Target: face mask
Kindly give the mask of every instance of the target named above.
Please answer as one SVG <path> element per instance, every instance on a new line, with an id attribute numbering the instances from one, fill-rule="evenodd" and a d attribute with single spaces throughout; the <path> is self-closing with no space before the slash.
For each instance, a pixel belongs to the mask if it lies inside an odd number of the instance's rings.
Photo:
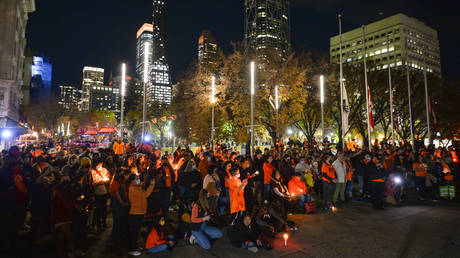
<path id="1" fill-rule="evenodd" d="M 192 169 L 195 170 L 197 168 L 196 165 L 192 165 Z"/>
<path id="2" fill-rule="evenodd" d="M 135 183 L 138 185 L 140 185 L 141 181 L 140 179 L 136 179 Z"/>
<path id="3" fill-rule="evenodd" d="M 30 161 L 30 159 L 29 158 L 25 158 L 24 161 L 25 163 L 29 163 Z"/>
<path id="4" fill-rule="evenodd" d="M 209 156 L 207 159 L 208 162 L 211 162 L 211 158 Z"/>

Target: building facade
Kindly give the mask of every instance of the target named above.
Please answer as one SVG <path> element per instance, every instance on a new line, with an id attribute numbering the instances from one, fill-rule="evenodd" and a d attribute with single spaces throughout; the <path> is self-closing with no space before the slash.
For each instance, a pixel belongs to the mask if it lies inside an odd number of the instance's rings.
<path id="1" fill-rule="evenodd" d="M 63 108 L 67 110 L 76 110 L 78 107 L 78 103 L 80 99 L 80 91 L 77 86 L 73 85 L 67 85 L 61 85 L 59 86 L 60 92 L 59 97 L 60 95 L 59 101 L 59 105 Z"/>
<path id="2" fill-rule="evenodd" d="M 0 3 L 0 30 L 1 34 L 0 41 L 0 128 L 16 127 L 19 119 L 19 108 L 21 97 L 21 86 L 23 85 L 24 53 L 26 42 L 25 34 L 28 18 L 28 14 L 35 11 L 35 0 L 2 0 Z"/>
<path id="3" fill-rule="evenodd" d="M 120 112 L 120 89 L 112 84 L 112 86 L 106 85 L 93 84 L 90 88 L 90 110 L 108 110 L 114 112 L 118 118 Z"/>
<path id="4" fill-rule="evenodd" d="M 30 102 L 33 104 L 38 104 L 50 101 L 51 97 L 52 87 L 52 65 L 48 59 L 44 57 L 38 56 L 34 56 L 32 65 L 27 69 L 31 69 L 30 94 Z"/>
<path id="5" fill-rule="evenodd" d="M 149 80 L 147 92 L 148 103 L 150 104 L 155 102 L 163 104 L 170 104 L 172 100 L 172 90 L 169 66 L 167 61 L 166 52 L 166 5 L 164 0 L 153 0 L 153 42 L 151 52 L 152 50 L 152 65 L 149 76 Z"/>
<path id="6" fill-rule="evenodd" d="M 151 48 L 153 45 L 153 25 L 151 24 L 146 23 L 141 26 L 137 33 L 136 66 L 136 73 L 138 77 L 142 80 L 144 77 L 144 62 L 145 58 L 144 54 L 146 53 L 145 49 L 145 43 L 148 43 L 150 47 L 148 52 L 149 68 L 148 66 L 147 71 L 151 71 L 152 57 L 152 53 Z"/>
<path id="7" fill-rule="evenodd" d="M 203 30 L 198 40 L 198 61 L 200 68 L 209 69 L 216 63 L 218 55 L 218 47 L 216 38 L 214 36 L 211 31 L 207 30 Z"/>
<path id="8" fill-rule="evenodd" d="M 90 92 L 93 86 L 102 86 L 104 83 L 104 69 L 102 68 L 86 66 L 83 69 L 83 75 L 81 91 L 81 98 L 79 104 L 79 110 L 85 112 L 86 112 L 90 111 L 91 107 L 90 106 Z"/>
<path id="9" fill-rule="evenodd" d="M 284 59 L 285 58 L 290 47 L 290 0 L 245 0 L 245 38 L 247 46 L 251 49 L 254 50 L 260 62 L 262 62 L 266 60 L 268 56 L 274 55 Z"/>
<path id="10" fill-rule="evenodd" d="M 390 62 L 390 67 L 409 67 L 422 70 L 426 67 L 428 72 L 441 76 L 441 72 L 440 49 L 437 31 L 429 27 L 422 22 L 414 18 L 409 17 L 403 14 L 398 14 L 364 26 L 365 30 L 365 35 L 366 57 L 369 64 L 369 70 L 377 70 L 386 69 Z M 352 64 L 362 62 L 363 55 L 362 28 L 358 28 L 342 34 L 342 55 L 344 64 Z M 339 35 L 330 38 L 330 63 L 340 63 Z M 388 54 L 390 61 L 388 62 Z"/>

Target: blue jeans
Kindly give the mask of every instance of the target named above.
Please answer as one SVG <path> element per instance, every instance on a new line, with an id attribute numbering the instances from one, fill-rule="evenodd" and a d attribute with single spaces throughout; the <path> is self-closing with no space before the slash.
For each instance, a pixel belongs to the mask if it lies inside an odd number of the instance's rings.
<path id="1" fill-rule="evenodd" d="M 305 195 L 304 194 L 300 194 L 295 197 L 298 198 L 299 202 L 299 208 L 300 210 L 304 210 L 305 208 L 305 203 L 308 201 L 306 201 L 307 199 Z"/>
<path id="2" fill-rule="evenodd" d="M 150 253 L 156 253 L 160 252 L 165 251 L 167 250 L 168 246 L 167 244 L 163 244 L 155 246 L 146 250 Z"/>
<path id="3" fill-rule="evenodd" d="M 254 247 L 256 246 L 254 242 L 250 241 L 247 242 L 249 243 L 244 242 L 242 243 L 241 248 L 245 248 L 245 249 L 249 248 Z"/>
<path id="4" fill-rule="evenodd" d="M 220 213 L 220 215 L 225 215 L 225 209 L 227 205 L 228 207 L 229 199 L 229 188 L 225 188 L 225 196 L 221 196 L 219 199 L 220 203 L 219 207 Z"/>
<path id="5" fill-rule="evenodd" d="M 166 251 L 168 247 L 169 246 L 165 243 L 166 244 L 163 244 L 155 246 L 146 250 L 151 253 L 156 253 L 164 251 Z M 174 240 L 174 236 L 169 234 L 168 239 L 173 240 Z"/>
<path id="6" fill-rule="evenodd" d="M 347 187 L 346 191 L 349 197 L 352 197 L 353 193 L 353 180 L 352 178 L 349 182 L 348 180 Z"/>
<path id="7" fill-rule="evenodd" d="M 359 187 L 360 193 L 363 193 L 364 181 L 363 176 L 358 176 Z"/>
<path id="8" fill-rule="evenodd" d="M 217 239 L 222 237 L 222 231 L 219 229 L 215 227 L 209 226 L 205 223 L 202 223 L 201 227 L 199 231 L 192 231 L 192 235 L 195 237 L 196 241 L 200 247 L 201 246 L 204 249 L 208 250 L 211 248 L 211 244 L 209 238 L 212 239 Z"/>
<path id="9" fill-rule="evenodd" d="M 265 200 L 269 200 L 270 199 L 271 185 L 269 184 L 264 184 L 264 198 Z"/>

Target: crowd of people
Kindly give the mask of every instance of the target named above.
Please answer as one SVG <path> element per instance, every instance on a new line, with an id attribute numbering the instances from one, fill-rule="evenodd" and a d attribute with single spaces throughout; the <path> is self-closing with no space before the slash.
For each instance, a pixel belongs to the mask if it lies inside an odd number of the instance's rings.
<path id="1" fill-rule="evenodd" d="M 20 149 L 14 146 L 1 153 L 0 192 L 0 210 L 1 242 L 6 252 L 14 255 L 17 250 L 18 231 L 26 231 L 29 245 L 33 251 L 43 236 L 53 232 L 58 257 L 85 256 L 88 234 L 99 234 L 108 229 L 107 216 L 112 214 L 111 243 L 120 244 L 128 238 L 129 254 L 136 257 L 144 252 L 155 253 L 173 249 L 177 242 L 182 240 L 208 250 L 216 240 L 223 237 L 223 229 L 233 246 L 255 252 L 262 248 L 268 250 L 272 249 L 274 240 L 297 230 L 289 215 L 293 213 L 314 213 L 317 202 L 325 212 L 332 212 L 338 207 L 343 207 L 352 199 L 364 200 L 371 199 L 373 209 L 381 210 L 387 205 L 398 205 L 412 192 L 422 200 L 435 202 L 442 198 L 455 199 L 455 185 L 459 162 L 457 153 L 452 147 L 435 149 L 432 145 L 414 150 L 409 146 L 394 146 L 384 143 L 376 144 L 372 150 L 356 148 L 337 151 L 328 147 L 328 143 L 283 146 L 278 140 L 272 148 L 256 149 L 253 156 L 247 154 L 243 155 L 224 144 L 208 145 L 199 148 L 194 152 L 184 144 L 171 153 L 161 151 L 150 145 L 125 144 L 121 139 L 115 139 L 111 148 L 101 149 L 78 148 L 50 152 L 43 150 L 38 153 L 32 148 Z M 145 238 L 140 233 L 144 227 L 148 231 Z"/>

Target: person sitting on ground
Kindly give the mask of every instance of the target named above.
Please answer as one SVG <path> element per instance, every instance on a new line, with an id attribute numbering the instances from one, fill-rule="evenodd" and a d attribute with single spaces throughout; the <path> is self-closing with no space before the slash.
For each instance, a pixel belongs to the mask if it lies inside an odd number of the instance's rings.
<path id="1" fill-rule="evenodd" d="M 209 209 L 209 205 L 207 197 L 207 192 L 203 189 L 199 192 L 199 197 L 197 201 L 193 203 L 191 221 L 192 236 L 190 238 L 190 243 L 192 244 L 196 243 L 204 249 L 209 250 L 211 247 L 210 239 L 217 239 L 222 237 L 222 231 L 215 227 L 211 226 L 206 223 L 210 220 Z"/>
<path id="2" fill-rule="evenodd" d="M 146 246 L 146 250 L 150 253 L 156 253 L 164 251 L 174 246 L 175 242 L 172 240 L 174 240 L 174 236 L 170 235 L 166 237 L 165 234 L 165 221 L 164 217 L 161 217 L 156 224 L 155 222 L 154 225 L 151 230 L 147 238 L 145 248 Z"/>
<path id="3" fill-rule="evenodd" d="M 286 221 L 278 215 L 270 205 L 269 205 L 267 200 L 265 200 L 263 205 L 258 212 L 256 216 L 256 220 L 257 228 L 260 232 L 269 237 L 273 239 L 276 238 L 277 234 L 286 230 L 288 226 Z"/>
<path id="4" fill-rule="evenodd" d="M 258 250 L 257 246 L 261 246 L 261 242 L 258 239 L 258 234 L 254 225 L 252 225 L 252 218 L 250 214 L 245 214 L 242 221 L 231 228 L 230 235 L 230 239 L 233 246 L 239 248 L 244 248 L 254 253 L 256 253 Z"/>
<path id="5" fill-rule="evenodd" d="M 291 196 L 299 201 L 298 212 L 301 213 L 305 213 L 305 202 L 310 202 L 311 200 L 310 196 L 308 193 L 307 188 L 305 184 L 301 179 L 302 174 L 300 172 L 296 172 L 289 182 L 288 185 L 289 192 L 291 193 Z"/>

